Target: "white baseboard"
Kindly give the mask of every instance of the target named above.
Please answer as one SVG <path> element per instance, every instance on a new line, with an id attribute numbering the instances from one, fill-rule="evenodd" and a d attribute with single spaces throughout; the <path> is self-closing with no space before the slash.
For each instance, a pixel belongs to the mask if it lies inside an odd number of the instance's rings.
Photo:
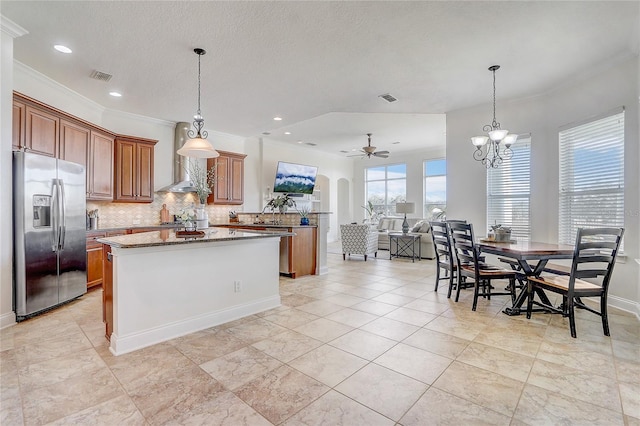
<path id="1" fill-rule="evenodd" d="M 15 312 L 12 311 L 12 312 L 0 315 L 0 329 L 1 329 L 12 326 L 16 324 L 16 319 Z"/>
<path id="2" fill-rule="evenodd" d="M 625 311 L 634 314 L 640 321 L 640 303 L 627 299 L 622 298 L 615 296 L 610 295 L 608 298 L 608 305 Z"/>
<path id="3" fill-rule="evenodd" d="M 280 296 L 273 296 L 264 299 L 218 311 L 185 319 L 165 326 L 150 329 L 122 336 L 112 333 L 110 343 L 110 351 L 117 356 L 172 339 L 244 317 L 258 313 L 281 306 L 281 301 Z"/>

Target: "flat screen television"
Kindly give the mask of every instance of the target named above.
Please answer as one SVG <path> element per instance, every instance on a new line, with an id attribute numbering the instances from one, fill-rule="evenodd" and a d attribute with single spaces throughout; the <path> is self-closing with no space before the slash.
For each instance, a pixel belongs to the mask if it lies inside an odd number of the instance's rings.
<path id="1" fill-rule="evenodd" d="M 273 191 L 274 192 L 294 194 L 312 194 L 315 184 L 318 167 L 291 163 L 280 161 L 278 163 Z"/>

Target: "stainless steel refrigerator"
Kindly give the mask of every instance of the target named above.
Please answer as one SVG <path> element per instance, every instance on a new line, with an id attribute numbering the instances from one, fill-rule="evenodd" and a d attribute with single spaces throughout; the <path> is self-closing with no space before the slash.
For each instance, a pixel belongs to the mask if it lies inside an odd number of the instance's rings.
<path id="1" fill-rule="evenodd" d="M 17 321 L 21 321 L 76 298 L 86 293 L 86 182 L 84 165 L 26 152 L 13 152 L 14 242 L 14 307 Z"/>

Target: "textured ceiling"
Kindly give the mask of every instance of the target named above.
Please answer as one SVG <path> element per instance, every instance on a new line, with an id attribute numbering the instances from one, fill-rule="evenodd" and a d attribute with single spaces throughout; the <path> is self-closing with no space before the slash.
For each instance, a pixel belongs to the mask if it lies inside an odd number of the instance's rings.
<path id="1" fill-rule="evenodd" d="M 202 58 L 202 110 L 207 128 L 248 137 L 270 132 L 270 138 L 291 143 L 301 140 L 318 144 L 314 148 L 336 153 L 366 145 L 365 133 L 372 132 L 374 145 L 392 152 L 444 144 L 445 112 L 491 102 L 491 73 L 486 69 L 494 63 L 503 66 L 497 73 L 497 100 L 532 96 L 568 82 L 618 59 L 638 54 L 639 2 L 396 2 L 328 2 L 88 1 L 2 1 L 0 13 L 30 32 L 14 41 L 14 58 L 107 108 L 173 121 L 190 121 L 197 105 L 197 58 L 192 49 L 200 46 L 208 51 Z M 94 69 L 114 75 L 109 83 L 88 78 Z M 71 55 L 62 55 L 51 48 L 59 43 L 74 49 Z M 389 105 L 377 96 L 389 92 L 399 100 Z M 119 99 L 108 96 L 111 89 L 124 93 Z M 274 116 L 284 117 L 283 122 L 272 121 Z"/>

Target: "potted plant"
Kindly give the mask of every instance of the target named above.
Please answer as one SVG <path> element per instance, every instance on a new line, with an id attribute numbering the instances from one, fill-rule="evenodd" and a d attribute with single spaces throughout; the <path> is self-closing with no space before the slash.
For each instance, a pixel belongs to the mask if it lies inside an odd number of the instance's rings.
<path id="1" fill-rule="evenodd" d="M 285 193 L 269 200 L 265 208 L 270 208 L 272 211 L 278 209 L 280 213 L 285 213 L 288 207 L 295 207 L 296 205 L 295 200 L 289 197 L 289 195 Z"/>
<path id="2" fill-rule="evenodd" d="M 374 206 L 371 201 L 367 201 L 367 205 L 362 207 L 365 211 L 366 212 L 366 216 L 368 216 L 368 219 L 365 216 L 365 224 L 367 221 L 372 224 L 377 223 L 377 219 L 378 213 L 374 211 Z"/>
<path id="3" fill-rule="evenodd" d="M 212 191 L 212 189 L 216 182 L 215 167 L 208 169 L 202 166 L 198 160 L 190 159 L 188 166 L 189 177 L 198 197 L 200 205 L 204 206 L 209 195 Z"/>
<path id="4" fill-rule="evenodd" d="M 309 225 L 309 217 L 308 217 L 311 210 L 308 206 L 304 206 L 299 209 L 297 209 L 301 217 L 300 225 Z"/>

